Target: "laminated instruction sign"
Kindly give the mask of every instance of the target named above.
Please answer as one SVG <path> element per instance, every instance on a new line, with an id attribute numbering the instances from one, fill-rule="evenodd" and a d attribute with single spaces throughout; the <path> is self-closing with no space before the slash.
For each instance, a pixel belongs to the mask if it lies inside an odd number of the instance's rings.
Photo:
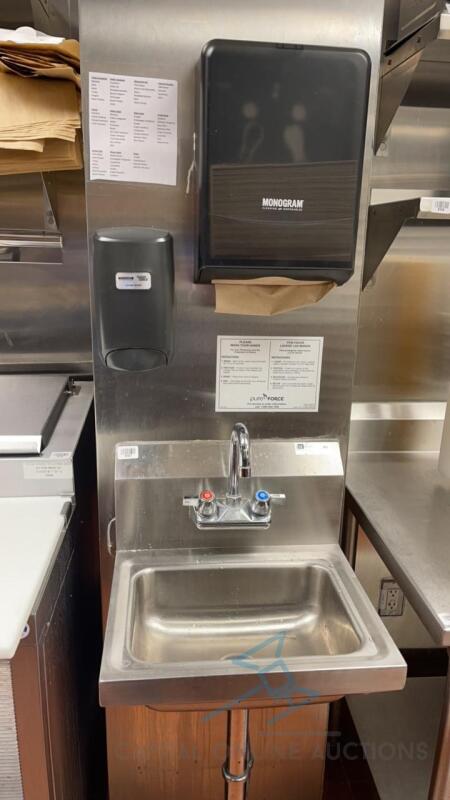
<path id="1" fill-rule="evenodd" d="M 216 412 L 238 411 L 265 412 L 317 412 L 319 408 L 320 385 L 323 345 L 323 337 L 241 337 L 219 336 L 217 342 L 216 401 Z"/>

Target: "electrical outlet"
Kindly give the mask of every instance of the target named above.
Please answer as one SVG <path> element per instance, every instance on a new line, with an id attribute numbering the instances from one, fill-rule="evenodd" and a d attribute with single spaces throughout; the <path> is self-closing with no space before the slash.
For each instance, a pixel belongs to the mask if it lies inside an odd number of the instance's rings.
<path id="1" fill-rule="evenodd" d="M 382 579 L 380 586 L 380 591 L 378 608 L 378 612 L 381 617 L 393 617 L 402 616 L 404 609 L 404 604 L 405 600 L 403 592 L 397 583 L 391 579 Z"/>

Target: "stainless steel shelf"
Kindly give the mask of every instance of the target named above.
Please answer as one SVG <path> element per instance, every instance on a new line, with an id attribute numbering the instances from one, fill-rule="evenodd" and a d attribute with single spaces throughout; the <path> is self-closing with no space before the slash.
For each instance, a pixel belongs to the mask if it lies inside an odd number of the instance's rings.
<path id="1" fill-rule="evenodd" d="M 385 564 L 404 590 L 409 601 L 438 645 L 450 647 L 450 583 L 449 579 L 450 539 L 448 528 L 450 516 L 450 484 L 437 472 L 438 452 L 352 452 L 349 456 L 347 475 L 348 504 Z"/>
<path id="2" fill-rule="evenodd" d="M 375 153 L 377 153 L 410 86 L 420 62 L 433 43 L 438 42 L 446 47 L 446 40 L 450 40 L 450 16 L 448 3 L 443 13 L 436 13 L 436 7 L 442 8 L 442 4 L 431 4 L 429 11 L 435 16 L 426 18 L 419 16 L 422 24 L 415 32 L 410 24 L 402 28 L 408 34 L 396 42 L 390 41 L 386 43 L 387 48 L 382 58 L 379 90 L 378 111 L 374 145 Z M 398 11 L 386 11 L 386 20 L 395 15 Z M 387 3 L 387 9 L 395 3 Z M 450 61 L 450 46 L 448 56 Z"/>

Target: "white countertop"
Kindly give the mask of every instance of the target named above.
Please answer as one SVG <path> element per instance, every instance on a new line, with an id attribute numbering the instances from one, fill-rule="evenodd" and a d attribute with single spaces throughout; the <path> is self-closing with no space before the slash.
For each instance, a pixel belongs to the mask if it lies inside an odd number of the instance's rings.
<path id="1" fill-rule="evenodd" d="M 0 498 L 0 659 L 10 659 L 14 656 L 24 628 L 42 585 L 44 579 L 56 553 L 60 542 L 65 520 L 62 510 L 68 498 L 63 496 L 35 497 Z"/>

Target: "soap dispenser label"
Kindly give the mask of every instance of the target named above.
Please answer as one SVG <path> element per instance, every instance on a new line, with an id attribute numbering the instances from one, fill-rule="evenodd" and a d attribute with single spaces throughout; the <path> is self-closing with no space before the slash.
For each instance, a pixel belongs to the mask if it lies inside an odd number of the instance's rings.
<path id="1" fill-rule="evenodd" d="M 151 289 L 151 274 L 148 272 L 117 272 L 115 276 L 115 284 L 117 289 L 122 290 L 147 290 Z"/>
<path id="2" fill-rule="evenodd" d="M 238 338 L 219 335 L 217 345 L 216 404 L 216 412 L 242 411 L 263 412 L 317 412 L 319 408 L 320 385 L 323 344 L 323 337 L 266 337 Z"/>

